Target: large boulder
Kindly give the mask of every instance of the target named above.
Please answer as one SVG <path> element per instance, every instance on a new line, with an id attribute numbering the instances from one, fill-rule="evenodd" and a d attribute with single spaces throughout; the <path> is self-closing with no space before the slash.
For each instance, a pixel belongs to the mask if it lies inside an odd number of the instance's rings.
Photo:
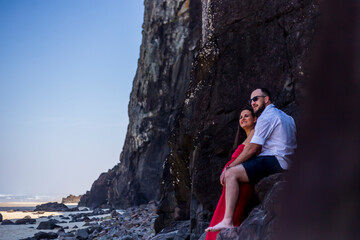
<path id="1" fill-rule="evenodd" d="M 32 218 L 27 216 L 27 217 L 22 218 L 24 219 L 19 219 L 15 221 L 16 226 L 17 225 L 28 224 L 34 224 L 36 223 L 36 219 L 32 219 Z"/>
<path id="2" fill-rule="evenodd" d="M 3 218 L 2 214 L 0 214 L 0 222 L 2 222 Z"/>
<path id="3" fill-rule="evenodd" d="M 37 205 L 34 211 L 66 211 L 70 209 L 64 204 L 55 202 L 48 202 L 50 203 L 40 204 L 42 205 Z"/>
<path id="4" fill-rule="evenodd" d="M 35 234 L 34 233 L 34 237 L 36 240 L 49 239 L 56 239 L 58 236 L 58 234 L 53 232 L 43 232 L 41 231 L 39 232 Z"/>
<path id="5" fill-rule="evenodd" d="M 3 220 L 1 223 L 1 225 L 14 225 L 15 223 L 13 221 L 9 220 Z"/>
<path id="6" fill-rule="evenodd" d="M 37 228 L 39 230 L 52 230 L 56 228 L 60 228 L 62 227 L 56 224 L 59 221 L 53 220 L 48 220 L 50 221 L 46 221 L 40 222 Z"/>

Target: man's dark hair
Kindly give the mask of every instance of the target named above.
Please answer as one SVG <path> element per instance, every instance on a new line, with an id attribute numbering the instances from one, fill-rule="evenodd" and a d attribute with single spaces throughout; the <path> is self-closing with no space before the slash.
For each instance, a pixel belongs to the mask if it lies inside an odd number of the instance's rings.
<path id="1" fill-rule="evenodd" d="M 272 102 L 272 99 L 271 94 L 269 90 L 265 88 L 259 88 L 263 93 L 265 96 L 268 96 L 270 101 Z"/>

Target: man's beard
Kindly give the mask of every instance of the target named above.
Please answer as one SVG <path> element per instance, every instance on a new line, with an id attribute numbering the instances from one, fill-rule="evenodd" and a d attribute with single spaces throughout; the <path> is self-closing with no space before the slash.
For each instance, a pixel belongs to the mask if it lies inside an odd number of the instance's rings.
<path id="1" fill-rule="evenodd" d="M 258 110 L 255 112 L 254 113 L 258 118 L 264 110 L 265 108 L 265 104 L 261 104 L 263 105 L 259 106 Z"/>

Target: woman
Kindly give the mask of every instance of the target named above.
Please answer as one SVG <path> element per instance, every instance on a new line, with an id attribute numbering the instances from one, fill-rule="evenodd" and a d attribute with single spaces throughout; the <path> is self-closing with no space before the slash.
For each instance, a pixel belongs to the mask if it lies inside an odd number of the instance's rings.
<path id="1" fill-rule="evenodd" d="M 257 118 L 251 108 L 246 108 L 242 110 L 239 119 L 239 126 L 234 145 L 234 147 L 237 147 L 230 160 L 224 167 L 223 171 L 226 171 L 226 167 L 234 161 L 240 154 L 243 150 L 246 145 L 249 144 L 252 137 L 254 133 L 254 128 Z M 239 186 L 239 198 L 234 211 L 227 211 L 234 213 L 233 218 L 233 226 L 239 226 L 246 216 L 246 210 L 247 206 L 252 198 L 254 189 L 254 185 L 247 183 L 240 183 Z M 226 186 L 223 185 L 223 191 L 216 208 L 209 227 L 205 230 L 207 233 L 206 240 L 215 240 L 218 233 L 213 231 L 212 227 L 219 223 L 223 220 L 225 213 L 226 205 L 225 200 Z M 239 145 L 241 138 L 245 140 Z M 243 137 L 240 136 L 243 135 Z"/>

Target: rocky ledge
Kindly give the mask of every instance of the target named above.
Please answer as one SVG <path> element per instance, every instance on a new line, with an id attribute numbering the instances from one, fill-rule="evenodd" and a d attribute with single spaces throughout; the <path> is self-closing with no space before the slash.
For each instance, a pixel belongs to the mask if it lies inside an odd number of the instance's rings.
<path id="1" fill-rule="evenodd" d="M 256 197 L 259 203 L 256 207 L 253 208 L 249 215 L 245 220 L 239 227 L 231 229 L 224 230 L 219 233 L 217 239 L 222 240 L 236 240 L 245 239 L 258 240 L 271 239 L 275 226 L 276 228 L 277 217 L 281 209 L 281 204 L 279 204 L 281 193 L 284 190 L 286 182 L 284 173 L 272 175 L 264 179 L 256 185 Z"/>
<path id="2" fill-rule="evenodd" d="M 220 231 L 217 238 L 219 240 L 229 240 L 246 239 L 257 240 L 270 239 L 271 235 L 275 228 L 278 214 L 281 209 L 281 205 L 279 203 L 279 197 L 285 186 L 286 182 L 286 173 L 278 173 L 280 174 L 275 174 L 263 179 L 255 187 L 255 194 L 253 202 L 254 207 L 253 207 L 248 216 L 239 227 Z M 167 240 L 185 239 L 189 239 L 191 235 L 190 231 L 192 222 L 189 220 L 187 221 L 176 221 L 156 235 L 152 240 L 169 239 Z M 203 233 L 199 239 L 204 240 L 207 233 Z"/>

